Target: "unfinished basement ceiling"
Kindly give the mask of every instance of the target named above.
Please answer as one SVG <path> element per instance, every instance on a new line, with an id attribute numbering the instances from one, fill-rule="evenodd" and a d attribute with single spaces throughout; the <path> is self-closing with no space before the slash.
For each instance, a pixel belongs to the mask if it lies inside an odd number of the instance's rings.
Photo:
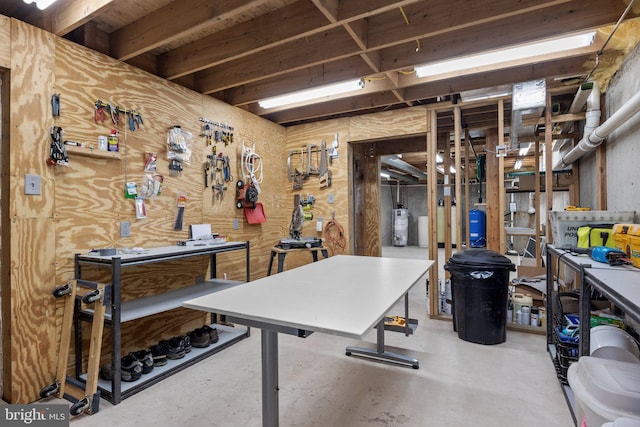
<path id="1" fill-rule="evenodd" d="M 0 14 L 24 21 L 197 91 L 211 96 L 285 126 L 335 118 L 436 103 L 455 103 L 462 106 L 462 127 L 479 132 L 496 125 L 497 115 L 495 103 L 467 105 L 460 101 L 459 92 L 546 78 L 547 87 L 560 113 L 566 111 L 579 84 L 594 68 L 598 51 L 629 4 L 629 0 L 532 0 L 525 2 L 509 0 L 425 0 L 230 0 L 224 1 L 184 0 L 59 0 L 44 12 L 19 0 L 1 0 Z M 413 71 L 414 66 L 498 49 L 509 46 L 576 33 L 585 30 L 598 30 L 595 45 L 567 54 L 537 58 L 533 63 L 521 62 L 495 69 L 486 68 L 440 78 L 418 78 Z M 365 87 L 357 95 L 286 109 L 261 109 L 257 102 L 264 98 L 354 78 L 364 79 Z M 625 17 L 625 22 L 600 57 L 593 76 L 603 89 L 630 49 L 638 42 L 640 6 L 634 5 Z M 451 130 L 453 122 L 450 113 L 438 115 L 438 131 Z M 423 152 L 405 156 L 405 161 L 424 170 Z M 509 128 L 511 101 L 505 98 L 505 127 Z M 471 140 L 477 152 L 482 152 L 483 137 Z M 505 164 L 506 171 L 512 169 L 515 158 L 509 158 Z M 525 160 L 524 169 L 532 167 L 533 161 L 530 155 Z"/>

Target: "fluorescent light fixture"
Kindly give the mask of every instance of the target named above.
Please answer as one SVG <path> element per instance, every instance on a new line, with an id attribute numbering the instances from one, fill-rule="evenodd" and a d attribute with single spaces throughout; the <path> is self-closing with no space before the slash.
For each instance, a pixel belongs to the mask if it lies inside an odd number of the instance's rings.
<path id="1" fill-rule="evenodd" d="M 285 105 L 292 104 L 319 99 L 362 89 L 364 86 L 364 79 L 357 79 L 329 85 L 327 85 L 311 89 L 294 92 L 279 96 L 269 98 L 259 101 L 260 108 L 268 109 L 278 107 Z"/>
<path id="2" fill-rule="evenodd" d="M 514 169 L 518 170 L 521 169 L 522 165 L 522 161 L 521 159 L 517 159 L 514 165 Z"/>
<path id="3" fill-rule="evenodd" d="M 524 145 L 521 144 L 521 148 L 519 150 L 519 156 L 526 156 L 530 149 L 532 144 L 530 143 L 528 143 Z"/>
<path id="4" fill-rule="evenodd" d="M 35 2 L 38 9 L 43 10 L 47 8 L 55 2 L 57 0 L 22 0 L 27 4 L 31 4 Z"/>
<path id="5" fill-rule="evenodd" d="M 382 172 L 380 173 L 380 177 L 387 179 L 391 178 L 390 177 L 390 175 L 386 173 Z"/>
<path id="6" fill-rule="evenodd" d="M 555 53 L 588 46 L 592 44 L 595 38 L 595 31 L 592 32 L 551 40 L 515 47 L 474 55 L 436 62 L 415 68 L 415 73 L 419 78 L 460 71 L 517 60 L 528 58 L 535 56 Z"/>

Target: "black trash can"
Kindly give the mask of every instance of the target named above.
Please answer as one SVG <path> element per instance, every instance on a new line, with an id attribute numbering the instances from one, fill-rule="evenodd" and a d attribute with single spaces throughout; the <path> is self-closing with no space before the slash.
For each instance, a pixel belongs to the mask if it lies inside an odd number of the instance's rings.
<path id="1" fill-rule="evenodd" d="M 444 268 L 451 273 L 452 307 L 454 330 L 458 332 L 459 338 L 466 341 L 482 344 L 498 344 L 506 341 L 506 324 L 508 297 L 509 271 L 515 271 L 515 266 L 508 258 L 493 251 L 484 249 L 467 249 L 452 256 Z"/>

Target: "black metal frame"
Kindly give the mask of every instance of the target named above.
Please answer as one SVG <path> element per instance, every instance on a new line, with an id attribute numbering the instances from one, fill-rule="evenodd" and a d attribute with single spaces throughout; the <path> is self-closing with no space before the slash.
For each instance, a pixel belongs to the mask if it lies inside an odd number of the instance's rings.
<path id="1" fill-rule="evenodd" d="M 241 250 L 245 250 L 246 258 L 246 282 L 250 281 L 250 241 L 241 243 L 217 245 L 189 248 L 179 247 L 181 253 L 143 256 L 123 260 L 121 256 L 106 257 L 102 259 L 98 259 L 94 256 L 75 254 L 74 270 L 76 279 L 82 279 L 82 265 L 90 265 L 111 269 L 111 287 L 110 304 L 111 320 L 104 323 L 112 329 L 112 338 L 111 342 L 112 356 L 111 360 L 113 376 L 111 383 L 111 391 L 100 388 L 103 396 L 108 397 L 111 403 L 115 405 L 120 403 L 124 399 L 138 392 L 187 367 L 192 365 L 250 335 L 250 330 L 238 338 L 222 345 L 215 346 L 210 350 L 187 361 L 164 373 L 131 388 L 123 393 L 121 385 L 121 374 L 120 355 L 122 350 L 121 333 L 121 273 L 123 268 L 147 264 L 210 255 L 210 269 L 211 279 L 216 278 L 217 265 L 216 260 L 216 254 Z M 82 313 L 80 309 L 80 301 L 76 300 L 74 320 L 75 330 L 75 373 L 76 379 L 81 380 L 82 371 L 82 321 L 90 320 L 93 316 L 88 313 Z M 215 323 L 216 314 L 212 312 L 212 323 Z"/>

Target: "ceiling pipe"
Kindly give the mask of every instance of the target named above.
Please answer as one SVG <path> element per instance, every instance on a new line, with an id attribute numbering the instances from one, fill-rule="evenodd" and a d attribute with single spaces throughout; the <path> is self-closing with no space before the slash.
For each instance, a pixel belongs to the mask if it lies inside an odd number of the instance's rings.
<path id="1" fill-rule="evenodd" d="M 563 164 L 571 164 L 586 154 L 593 151 L 614 131 L 628 120 L 640 110 L 640 92 L 638 92 L 604 122 L 599 126 L 594 128 L 591 132 L 587 134 L 586 129 L 589 124 L 585 125 L 585 135 L 577 145 L 562 158 Z M 587 122 L 589 122 L 589 112 L 587 112 Z M 600 92 L 593 90 L 592 95 Z M 597 107 L 599 108 L 599 96 Z M 591 95 L 588 99 L 594 98 Z M 591 119 L 595 116 L 595 112 Z"/>

